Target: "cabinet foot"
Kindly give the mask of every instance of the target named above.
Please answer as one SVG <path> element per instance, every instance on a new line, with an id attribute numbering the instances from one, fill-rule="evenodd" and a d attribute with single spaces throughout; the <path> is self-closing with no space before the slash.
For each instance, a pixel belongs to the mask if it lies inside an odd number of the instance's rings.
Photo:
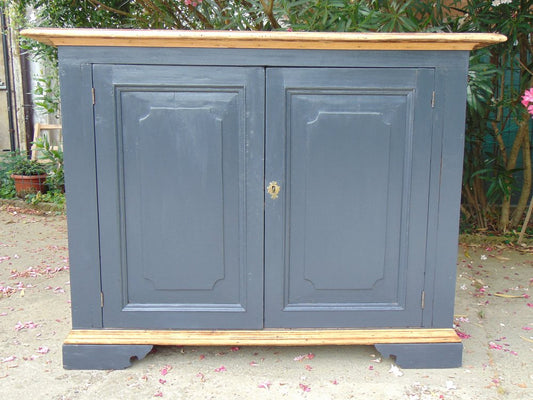
<path id="1" fill-rule="evenodd" d="M 66 369 L 92 369 L 97 370 L 118 369 L 122 369 L 130 367 L 134 359 L 143 359 L 152 349 L 153 345 L 79 345 L 63 344 L 63 367 Z"/>
<path id="2" fill-rule="evenodd" d="M 454 368 L 462 366 L 462 343 L 422 343 L 418 344 L 376 344 L 375 346 L 384 358 L 395 357 L 397 365 L 403 368 Z"/>

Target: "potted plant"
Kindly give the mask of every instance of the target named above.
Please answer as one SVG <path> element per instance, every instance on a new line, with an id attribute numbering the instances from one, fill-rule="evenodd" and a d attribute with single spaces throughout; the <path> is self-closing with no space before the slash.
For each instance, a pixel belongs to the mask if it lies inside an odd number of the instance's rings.
<path id="1" fill-rule="evenodd" d="M 46 170 L 42 164 L 34 160 L 30 160 L 22 155 L 15 155 L 11 163 L 11 178 L 14 180 L 17 196 L 22 197 L 26 196 L 27 194 L 40 192 L 44 193 L 46 188 L 45 183 L 47 176 Z"/>

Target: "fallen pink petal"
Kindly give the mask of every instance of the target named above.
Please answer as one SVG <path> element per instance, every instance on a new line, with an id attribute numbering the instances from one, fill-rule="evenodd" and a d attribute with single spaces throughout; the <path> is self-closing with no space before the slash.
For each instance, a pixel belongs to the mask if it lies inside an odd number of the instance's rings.
<path id="1" fill-rule="evenodd" d="M 457 330 L 455 330 L 458 336 L 462 339 L 467 339 L 471 337 L 471 335 L 467 334 L 456 329 Z"/>
<path id="2" fill-rule="evenodd" d="M 309 360 L 314 358 L 316 356 L 312 353 L 307 353 L 309 354 L 300 355 L 294 358 L 293 360 L 296 361 L 301 361 L 305 359 L 309 359 Z"/>
<path id="3" fill-rule="evenodd" d="M 221 366 L 217 368 L 213 371 L 218 372 L 223 372 L 227 371 L 227 370 L 225 366 Z"/>
<path id="4" fill-rule="evenodd" d="M 489 348 L 491 349 L 502 350 L 504 346 L 496 344 L 493 342 L 489 342 Z"/>
<path id="5" fill-rule="evenodd" d="M 0 362 L 5 363 L 10 362 L 16 360 L 16 356 L 12 355 L 12 356 L 7 357 L 1 360 L 3 361 Z"/>
<path id="6" fill-rule="evenodd" d="M 155 397 L 163 397 L 163 393 L 160 391 L 159 391 L 155 393 L 154 396 Z"/>
<path id="7" fill-rule="evenodd" d="M 37 351 L 37 353 L 44 354 L 46 354 L 50 352 L 49 348 L 45 346 L 41 346 Z"/>
<path id="8" fill-rule="evenodd" d="M 160 371 L 161 375 L 165 376 L 165 375 L 169 374 L 168 373 L 172 368 L 173 367 L 166 365 L 168 366 L 164 366 Z"/>
<path id="9" fill-rule="evenodd" d="M 269 382 L 263 382 L 258 385 L 258 388 L 269 389 L 272 384 Z"/>
<path id="10" fill-rule="evenodd" d="M 300 382 L 299 387 L 305 392 L 309 392 L 311 391 L 311 387 L 310 389 L 309 385 L 305 385 L 301 383 Z"/>
<path id="11" fill-rule="evenodd" d="M 161 378 L 159 379 L 159 383 L 164 384 L 167 382 L 167 381 Z"/>
<path id="12" fill-rule="evenodd" d="M 231 349 L 229 349 L 233 352 L 239 351 L 240 349 L 239 347 L 235 346 L 236 347 L 231 347 Z"/>

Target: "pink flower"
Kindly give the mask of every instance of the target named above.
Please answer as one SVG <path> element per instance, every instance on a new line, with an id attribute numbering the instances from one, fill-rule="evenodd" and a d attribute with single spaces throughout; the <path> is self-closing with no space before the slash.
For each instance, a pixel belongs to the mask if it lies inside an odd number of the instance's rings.
<path id="1" fill-rule="evenodd" d="M 533 115 L 533 88 L 529 88 L 531 89 L 525 91 L 521 102 L 527 109 L 529 114 Z"/>
<path id="2" fill-rule="evenodd" d="M 533 88 L 529 88 L 531 89 L 525 91 L 523 96 L 522 97 L 522 104 L 525 106 L 523 107 L 528 107 L 529 103 L 533 103 Z"/>

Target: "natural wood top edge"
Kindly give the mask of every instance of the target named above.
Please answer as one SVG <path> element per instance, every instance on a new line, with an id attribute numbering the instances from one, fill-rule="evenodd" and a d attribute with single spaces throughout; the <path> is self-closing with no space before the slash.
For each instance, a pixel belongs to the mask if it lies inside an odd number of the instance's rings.
<path id="1" fill-rule="evenodd" d="M 148 30 L 120 29 L 90 29 L 32 28 L 20 31 L 22 35 L 52 46 L 110 46 L 143 47 L 232 48 L 279 49 L 318 49 L 341 50 L 473 50 L 508 40 L 504 35 L 489 33 L 353 33 L 319 32 L 212 31 Z"/>
<path id="2" fill-rule="evenodd" d="M 63 344 L 117 344 L 140 345 L 144 344 L 161 345 L 204 345 L 208 346 L 229 345 L 259 345 L 282 346 L 313 345 L 368 345 L 388 343 L 460 343 L 461 340 L 453 329 L 382 329 L 372 330 L 360 329 L 356 330 L 348 329 L 336 329 L 304 330 L 300 329 L 266 330 L 217 330 L 213 331 L 203 330 L 186 331 L 182 330 L 72 330 Z"/>

